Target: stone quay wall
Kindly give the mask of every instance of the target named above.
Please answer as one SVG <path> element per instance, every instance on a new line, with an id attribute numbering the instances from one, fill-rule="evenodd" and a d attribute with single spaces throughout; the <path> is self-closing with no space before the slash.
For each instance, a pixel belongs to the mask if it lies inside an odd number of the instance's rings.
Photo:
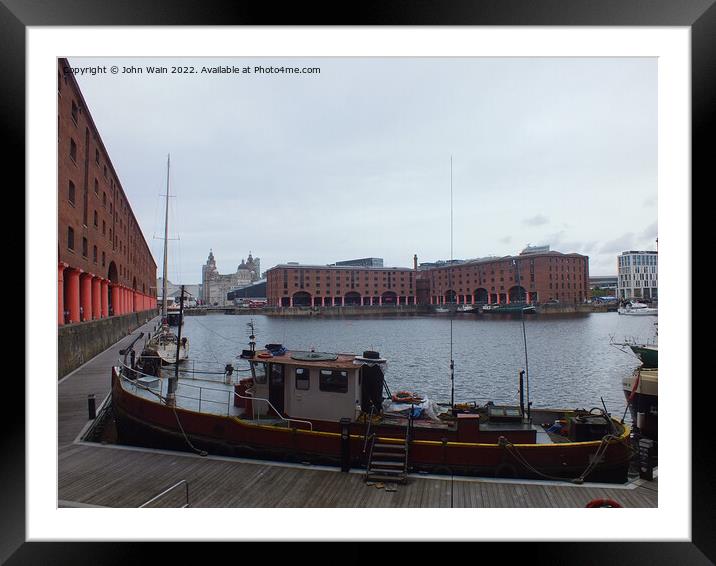
<path id="1" fill-rule="evenodd" d="M 58 379 L 62 378 L 120 340 L 159 314 L 155 309 L 133 313 L 58 327 Z"/>

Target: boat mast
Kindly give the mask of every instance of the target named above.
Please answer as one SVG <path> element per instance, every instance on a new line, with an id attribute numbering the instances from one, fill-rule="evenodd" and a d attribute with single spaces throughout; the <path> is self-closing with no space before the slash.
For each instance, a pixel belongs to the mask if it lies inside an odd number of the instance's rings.
<path id="1" fill-rule="evenodd" d="M 450 203 L 451 207 L 450 222 L 450 262 L 448 270 L 448 285 L 452 293 L 451 302 L 455 302 L 452 299 L 455 295 L 452 285 L 453 251 L 453 183 L 452 160 L 452 154 L 450 160 Z M 451 408 L 453 415 L 455 414 L 454 391 L 454 370 L 453 347 L 453 319 L 456 313 L 453 311 L 450 318 L 450 364 L 451 386 Z"/>
<path id="2" fill-rule="evenodd" d="M 169 179 L 170 157 L 168 153 L 167 162 L 167 178 L 166 193 L 165 216 L 164 252 L 163 265 L 163 281 L 162 304 L 162 319 L 166 318 L 167 314 L 167 273 L 168 251 L 168 216 L 169 194 Z"/>
<path id="3" fill-rule="evenodd" d="M 523 296 L 519 268 L 519 264 L 517 260 L 513 259 L 513 263 L 515 267 L 516 271 L 517 286 L 518 286 L 521 302 L 524 300 L 525 304 L 521 304 L 521 318 L 523 338 L 525 361 L 525 379 L 527 403 L 527 414 L 528 420 L 531 420 L 531 405 L 529 391 L 529 380 L 528 363 L 527 346 L 524 313 L 524 309 L 526 305 L 526 298 Z"/>

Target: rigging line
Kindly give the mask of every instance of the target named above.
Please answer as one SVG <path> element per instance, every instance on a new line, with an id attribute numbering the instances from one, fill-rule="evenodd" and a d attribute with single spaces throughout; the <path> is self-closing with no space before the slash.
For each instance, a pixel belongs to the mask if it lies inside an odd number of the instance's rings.
<path id="1" fill-rule="evenodd" d="M 226 337 L 206 326 L 197 320 L 196 323 L 197 324 L 212 333 L 216 335 L 229 342 L 233 343 L 234 341 L 231 339 Z"/>

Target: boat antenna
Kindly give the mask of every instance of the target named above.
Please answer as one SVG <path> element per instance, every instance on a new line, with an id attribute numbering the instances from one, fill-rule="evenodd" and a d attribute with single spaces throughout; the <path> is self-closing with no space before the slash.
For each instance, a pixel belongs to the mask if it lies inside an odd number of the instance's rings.
<path id="1" fill-rule="evenodd" d="M 253 356 L 254 351 L 255 353 L 256 341 L 254 321 L 253 316 L 250 321 L 247 325 L 250 329 L 249 342 L 250 350 Z"/>
<path id="2" fill-rule="evenodd" d="M 453 249 L 453 167 L 453 159 L 451 154 L 450 161 L 450 262 L 448 268 L 448 285 L 451 293 L 450 302 L 454 302 L 455 294 L 452 288 Z M 453 347 L 453 321 L 455 314 L 453 304 L 453 311 L 450 318 L 450 366 L 451 388 L 451 410 L 454 416 L 455 412 L 454 387 L 454 370 Z"/>
<path id="3" fill-rule="evenodd" d="M 168 254 L 168 220 L 169 198 L 169 179 L 170 157 L 168 153 L 167 160 L 167 180 L 166 189 L 165 220 L 164 246 L 163 269 L 163 280 L 162 303 L 162 319 L 165 319 L 167 315 L 167 276 Z"/>
<path id="4" fill-rule="evenodd" d="M 527 414 L 528 420 L 531 420 L 531 404 L 529 390 L 529 381 L 528 360 L 524 310 L 524 306 L 523 304 L 520 310 L 521 314 L 521 319 L 523 338 L 525 362 L 525 380 L 527 404 Z M 512 260 L 516 270 L 516 277 L 520 302 L 525 302 L 525 298 L 523 294 L 523 290 L 521 283 L 519 268 L 519 262 L 515 259 Z"/>

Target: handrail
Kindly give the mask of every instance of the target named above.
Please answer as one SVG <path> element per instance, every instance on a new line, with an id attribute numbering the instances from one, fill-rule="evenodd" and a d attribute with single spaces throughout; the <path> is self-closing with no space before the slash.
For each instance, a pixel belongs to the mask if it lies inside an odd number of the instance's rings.
<path id="1" fill-rule="evenodd" d="M 224 401 L 218 401 L 211 399 L 202 399 L 202 390 L 213 391 L 226 394 L 227 398 L 226 404 L 227 408 L 226 415 L 228 416 L 230 413 L 229 405 L 231 400 L 231 391 L 210 387 L 204 387 L 183 383 L 183 387 L 188 387 L 199 390 L 199 396 L 195 397 L 182 395 L 175 393 L 175 397 L 187 399 L 199 402 L 199 409 L 200 411 L 202 402 L 207 403 L 213 403 L 219 405 L 224 405 Z M 142 389 L 158 397 L 160 402 L 164 402 L 167 400 L 161 395 L 162 387 L 161 382 L 170 379 L 162 377 L 144 373 L 137 370 L 133 370 L 120 362 L 120 368 L 132 371 L 134 374 L 153 378 L 160 381 L 160 393 L 158 393 L 151 388 L 142 384 L 138 383 L 136 379 L 130 379 L 120 370 L 120 377 L 134 386 Z"/>
<path id="2" fill-rule="evenodd" d="M 183 479 L 178 482 L 172 486 L 165 490 L 139 506 L 139 508 L 143 508 L 157 499 L 173 490 L 182 484 L 185 484 L 185 492 L 186 502 L 181 508 L 189 507 L 189 489 L 187 480 Z"/>
<path id="3" fill-rule="evenodd" d="M 271 403 L 268 399 L 257 397 L 252 396 L 250 397 L 241 395 L 235 391 L 234 394 L 238 398 L 255 401 L 253 400 L 265 401 L 269 406 L 278 416 L 282 420 L 288 423 L 293 422 L 298 422 L 308 424 L 310 431 L 313 431 L 312 422 L 304 420 L 298 419 L 286 418 L 281 415 L 278 411 Z"/>
<path id="4" fill-rule="evenodd" d="M 294 422 L 308 424 L 310 431 L 313 431 L 312 422 L 306 420 L 287 418 L 283 417 L 268 399 L 257 397 L 248 397 L 240 395 L 238 392 L 234 391 L 234 395 L 243 399 L 265 401 L 273 411 L 277 414 L 280 419 L 289 423 Z M 199 390 L 199 398 L 178 395 L 181 397 L 202 402 L 201 393 L 203 389 L 210 391 L 215 391 L 227 394 L 228 399 L 227 404 L 227 415 L 231 414 L 228 408 L 231 398 L 231 391 L 209 387 L 203 387 L 184 383 L 183 387 L 190 387 Z M 137 383 L 136 380 L 131 380 L 120 371 L 120 377 L 134 385 L 152 393 L 162 400 L 162 396 L 154 391 L 150 388 Z M 168 378 L 160 377 L 134 370 L 120 362 L 120 367 L 125 368 L 136 373 L 137 375 L 141 375 L 157 379 L 161 381 Z M 223 404 L 223 402 L 207 399 L 203 399 L 203 402 L 211 402 L 217 404 Z"/>
<path id="5" fill-rule="evenodd" d="M 369 439 L 370 428 L 372 423 L 372 419 L 374 408 L 375 408 L 373 403 L 371 403 L 371 408 L 370 413 L 368 417 L 368 421 L 365 434 L 364 437 L 364 441 L 363 454 L 365 454 L 367 448 L 367 444 Z"/>
<path id="6" fill-rule="evenodd" d="M 133 369 L 129 366 L 120 362 L 120 366 L 129 370 L 138 375 L 149 377 L 160 380 L 160 381 L 168 379 L 167 377 L 157 376 L 151 374 L 147 374 L 135 369 Z M 204 389 L 214 391 L 231 393 L 223 389 L 209 387 L 205 387 L 184 383 L 183 386 L 192 388 L 197 389 Z M 222 380 L 218 380 L 208 379 L 205 381 L 212 381 L 218 383 L 226 383 Z M 122 376 L 126 379 L 129 379 L 125 376 Z"/>

